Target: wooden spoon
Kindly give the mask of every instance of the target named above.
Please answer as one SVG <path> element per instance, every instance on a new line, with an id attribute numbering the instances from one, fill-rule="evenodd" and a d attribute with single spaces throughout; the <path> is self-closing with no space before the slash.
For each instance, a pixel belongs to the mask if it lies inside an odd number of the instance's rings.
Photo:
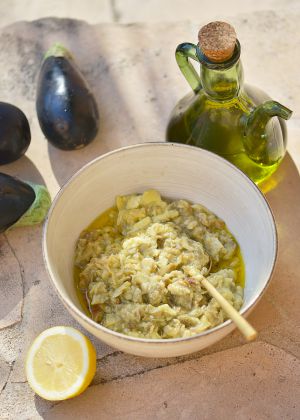
<path id="1" fill-rule="evenodd" d="M 215 298 L 218 303 L 227 314 L 228 316 L 235 324 L 244 336 L 247 341 L 253 341 L 257 336 L 257 332 L 241 314 L 227 301 L 209 281 L 205 278 L 200 282 L 210 294 L 211 296 Z"/>

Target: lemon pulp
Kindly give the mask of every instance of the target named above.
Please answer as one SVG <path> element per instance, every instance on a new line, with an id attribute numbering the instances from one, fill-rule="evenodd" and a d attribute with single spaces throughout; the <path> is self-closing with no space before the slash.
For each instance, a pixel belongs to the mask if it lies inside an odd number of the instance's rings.
<path id="1" fill-rule="evenodd" d="M 28 382 L 35 392 L 42 397 L 49 400 L 61 400 L 73 397 L 84 391 L 90 383 L 95 373 L 96 367 L 96 352 L 91 342 L 81 333 L 75 329 L 70 327 L 53 327 L 40 334 L 34 341 L 28 352 L 26 363 L 26 371 Z"/>

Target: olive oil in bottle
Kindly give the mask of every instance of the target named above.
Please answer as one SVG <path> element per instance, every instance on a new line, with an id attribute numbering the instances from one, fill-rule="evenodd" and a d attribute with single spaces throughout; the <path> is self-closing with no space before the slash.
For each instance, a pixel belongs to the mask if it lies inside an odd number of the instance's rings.
<path id="1" fill-rule="evenodd" d="M 273 101 L 261 90 L 243 83 L 243 71 L 240 56 L 241 49 L 234 30 L 229 24 L 222 22 L 212 22 L 201 29 L 199 33 L 199 42 L 197 46 L 190 43 L 183 43 L 178 46 L 176 52 L 176 59 L 180 69 L 190 85 L 193 91 L 180 100 L 173 111 L 167 129 L 167 140 L 171 142 L 177 142 L 207 149 L 225 158 L 243 171 L 255 182 L 259 184 L 271 175 L 279 166 L 284 156 L 286 149 L 286 127 L 283 119 L 288 119 L 291 115 L 291 111 L 277 102 Z M 200 76 L 189 61 L 190 58 L 200 63 Z"/>

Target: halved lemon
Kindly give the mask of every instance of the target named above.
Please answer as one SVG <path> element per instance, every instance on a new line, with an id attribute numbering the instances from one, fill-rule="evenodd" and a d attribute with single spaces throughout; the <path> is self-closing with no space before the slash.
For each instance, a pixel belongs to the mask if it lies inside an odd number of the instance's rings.
<path id="1" fill-rule="evenodd" d="M 49 400 L 62 400 L 70 398 L 80 394 L 88 387 L 94 376 L 96 369 L 96 352 L 90 340 L 77 330 L 70 327 L 58 326 L 43 331 L 33 342 L 28 352 L 26 360 L 26 372 L 28 383 L 37 394 L 43 398 Z"/>

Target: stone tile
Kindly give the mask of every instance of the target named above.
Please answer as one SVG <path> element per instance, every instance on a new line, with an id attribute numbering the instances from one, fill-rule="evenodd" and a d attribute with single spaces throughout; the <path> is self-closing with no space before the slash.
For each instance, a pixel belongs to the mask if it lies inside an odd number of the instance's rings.
<path id="1" fill-rule="evenodd" d="M 11 372 L 11 365 L 10 365 L 3 360 L 0 359 L 0 392 L 5 388 L 7 380 L 8 380 L 10 372 Z"/>
<path id="2" fill-rule="evenodd" d="M 34 393 L 30 388 L 27 383 L 8 383 L 7 385 L 0 395 L 0 405 L 1 409 L 0 416 L 1 420 L 35 420 L 43 418 L 43 413 L 47 412 L 56 403 L 43 400 L 34 394 Z"/>
<path id="3" fill-rule="evenodd" d="M 235 16 L 242 13 L 249 13 L 266 10 L 278 10 L 287 8 L 285 0 L 262 0 L 258 2 L 253 2 L 249 0 L 240 1 L 238 0 L 227 0 L 227 2 L 206 0 L 190 0 L 186 1 L 178 0 L 147 0 L 142 3 L 138 0 L 114 0 L 114 10 L 116 21 L 124 23 L 137 22 L 159 22 L 161 21 L 170 22 L 186 20 L 195 21 L 204 21 L 208 22 L 216 19 L 221 20 L 228 16 Z M 289 8 L 299 7 L 299 1 L 293 0 L 289 2 Z"/>
<path id="4" fill-rule="evenodd" d="M 58 0 L 48 0 L 42 2 L 38 0 L 22 0 L 21 2 L 17 0 L 5 0 L 0 3 L 0 26 L 3 26 L 11 24 L 17 21 L 26 20 L 30 21 L 33 20 L 51 16 L 56 17 L 65 17 L 85 20 L 91 23 L 108 22 L 113 22 L 113 17 L 110 0 L 89 0 L 88 4 L 79 0 L 66 0 L 62 1 Z"/>
<path id="5" fill-rule="evenodd" d="M 190 89 L 176 65 L 174 51 L 177 44 L 184 41 L 194 41 L 201 22 L 168 24 L 162 23 L 124 26 L 111 24 L 91 26 L 80 21 L 47 19 L 37 22 L 16 24 L 0 31 L 1 100 L 14 103 L 22 108 L 29 118 L 32 134 L 32 143 L 25 157 L 10 165 L 1 167 L 2 171 L 39 183 L 45 183 L 53 196 L 67 179 L 85 163 L 105 152 L 124 145 L 146 141 L 163 140 L 168 117 L 177 100 Z M 251 321 L 258 330 L 260 339 L 272 346 L 256 345 L 238 347 L 244 342 L 236 331 L 222 341 L 200 353 L 183 358 L 158 360 L 137 358 L 117 352 L 92 338 L 97 348 L 98 364 L 94 385 L 87 393 L 87 398 L 95 392 L 101 392 L 96 400 L 104 404 L 106 414 L 111 409 L 118 416 L 118 407 L 113 401 L 118 397 L 124 405 L 123 393 L 135 401 L 127 389 L 138 380 L 141 388 L 133 388 L 138 398 L 137 411 L 141 408 L 142 394 L 151 395 L 150 381 L 155 392 L 163 384 L 170 393 L 150 409 L 160 417 L 176 414 L 175 406 L 178 399 L 178 389 L 192 396 L 182 402 L 191 401 L 191 411 L 183 412 L 182 418 L 194 415 L 198 409 L 210 418 L 210 407 L 214 407 L 219 387 L 218 377 L 203 369 L 209 383 L 194 380 L 192 390 L 185 373 L 194 362 L 202 368 L 207 360 L 212 373 L 214 363 L 220 368 L 220 352 L 232 348 L 229 352 L 222 353 L 227 362 L 225 395 L 230 403 L 229 390 L 240 395 L 236 389 L 240 382 L 248 401 L 239 396 L 241 403 L 232 413 L 240 418 L 267 418 L 265 408 L 255 390 L 256 385 L 263 395 L 261 382 L 251 382 L 250 397 L 246 393 L 246 382 L 241 365 L 248 373 L 250 368 L 246 363 L 245 348 L 253 349 L 252 366 L 260 366 L 259 357 L 267 367 L 268 389 L 267 402 L 276 406 L 273 390 L 277 391 L 281 405 L 278 412 L 292 416 L 291 406 L 285 387 L 283 397 L 277 389 L 278 369 L 283 369 L 290 376 L 289 366 L 294 355 L 299 355 L 299 294 L 297 242 L 300 230 L 298 214 L 300 181 L 299 176 L 299 146 L 300 86 L 295 52 L 300 42 L 299 23 L 300 13 L 261 12 L 232 18 L 242 43 L 246 79 L 269 91 L 270 95 L 294 109 L 295 117 L 289 124 L 289 148 L 292 158 L 288 156 L 266 188 L 266 196 L 275 214 L 279 237 L 279 252 L 277 268 L 270 286 L 250 317 Z M 0 405 L 9 418 L 20 418 L 22 404 L 26 406 L 24 418 L 37 418 L 51 407 L 33 395 L 25 381 L 24 370 L 24 359 L 28 346 L 36 335 L 44 329 L 57 324 L 71 325 L 80 328 L 63 307 L 51 287 L 44 268 L 41 249 L 42 226 L 12 230 L 5 235 L 23 270 L 24 305 L 22 321 L 0 332 L 0 359 L 13 365 L 8 384 L 2 393 Z M 35 93 L 37 77 L 43 53 L 58 39 L 71 49 L 97 97 L 101 118 L 101 128 L 97 139 L 85 149 L 71 153 L 59 151 L 48 145 L 39 128 L 35 110 Z M 18 285 L 18 266 L 10 253 L 11 269 Z M 165 372 L 172 372 L 172 383 L 165 382 Z M 254 411 L 250 413 L 249 398 L 255 398 Z M 270 348 L 276 355 L 276 359 L 266 357 Z M 237 364 L 239 375 L 234 376 L 233 362 Z M 165 400 L 171 409 L 170 413 L 162 407 Z M 85 407 L 85 394 L 78 400 Z M 142 382 L 145 376 L 150 382 Z M 0 259 L 1 268 L 5 259 Z M 204 394 L 204 401 L 198 397 Z M 74 400 L 67 404 L 77 404 Z"/>
<path id="6" fill-rule="evenodd" d="M 91 387 L 81 396 L 75 399 L 60 403 L 51 409 L 45 415 L 44 419 L 72 419 L 75 415 L 77 418 L 92 419 L 98 418 L 105 419 L 200 419 L 211 419 L 220 418 L 243 419 L 257 418 L 262 419 L 278 419 L 287 418 L 296 419 L 300 413 L 300 389 L 299 384 L 300 362 L 294 357 L 268 344 L 259 342 L 218 353 L 217 357 L 211 355 L 195 360 L 160 369 L 153 370 L 144 374 L 105 384 Z"/>
<path id="7" fill-rule="evenodd" d="M 298 258 L 297 242 L 300 229 L 300 221 L 299 217 L 295 217 L 300 206 L 300 178 L 299 171 L 289 154 L 285 158 L 281 166 L 269 182 L 269 190 L 265 195 L 273 211 L 277 227 L 279 248 L 276 268 L 271 283 L 261 301 L 250 318 L 258 329 L 261 338 L 297 355 L 300 356 L 300 336 L 299 321 L 300 317 L 299 294 L 299 278 L 298 267 L 295 263 Z"/>
<path id="8" fill-rule="evenodd" d="M 13 325 L 20 321 L 22 316 L 23 300 L 23 287 L 22 272 L 23 270 L 19 263 L 13 250 L 6 239 L 5 235 L 1 234 L 0 237 L 0 252 L 1 260 L 0 283 L 1 302 L 0 309 L 0 330 Z"/>
<path id="9" fill-rule="evenodd" d="M 295 118 L 292 118 L 289 123 L 288 140 L 288 149 L 299 171 L 300 165 L 300 141 L 299 143 L 300 135 L 300 118 L 299 113 L 297 113 Z"/>

